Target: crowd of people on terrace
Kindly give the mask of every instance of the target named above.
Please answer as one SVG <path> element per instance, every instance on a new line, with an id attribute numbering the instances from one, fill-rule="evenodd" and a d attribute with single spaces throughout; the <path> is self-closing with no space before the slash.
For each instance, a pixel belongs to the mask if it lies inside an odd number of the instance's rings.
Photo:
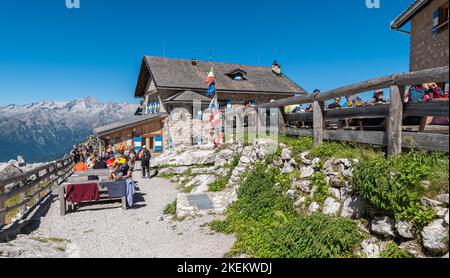
<path id="1" fill-rule="evenodd" d="M 409 88 L 405 97 L 405 102 L 423 102 L 430 101 L 434 99 L 448 99 L 448 92 L 444 92 L 444 90 L 435 83 L 426 83 L 420 85 L 412 86 Z M 356 107 L 371 106 L 379 104 L 387 104 L 388 100 L 385 99 L 383 90 L 376 90 L 370 100 L 363 101 L 361 97 L 355 95 L 351 95 L 345 96 L 345 100 L 342 104 L 342 98 L 338 97 L 332 100 L 332 102 L 328 104 L 326 108 L 331 110 L 334 109 L 338 109 Z M 308 104 L 305 109 L 303 105 L 296 106 L 291 109 L 290 113 L 297 113 L 312 112 L 313 108 L 312 104 Z M 319 94 L 322 92 L 318 89 L 315 89 L 313 94 Z"/>
<path id="2" fill-rule="evenodd" d="M 100 155 L 98 151 L 94 151 L 94 146 L 86 146 L 82 145 L 78 146 L 74 145 L 70 154 L 74 157 L 75 164 L 74 169 L 75 172 L 82 171 L 86 171 L 89 169 L 110 169 L 111 171 L 110 180 L 124 180 L 133 178 L 133 173 L 135 170 L 136 160 L 141 160 L 142 177 L 151 178 L 150 167 L 151 151 L 144 145 L 137 153 L 134 149 L 128 150 L 126 149 L 124 143 L 115 147 L 109 146 L 105 147 Z"/>

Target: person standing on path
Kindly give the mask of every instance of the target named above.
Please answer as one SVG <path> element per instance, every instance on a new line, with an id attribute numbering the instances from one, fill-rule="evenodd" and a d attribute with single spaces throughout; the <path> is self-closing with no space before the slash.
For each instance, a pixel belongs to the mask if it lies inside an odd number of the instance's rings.
<path id="1" fill-rule="evenodd" d="M 139 156 L 140 160 L 141 158 L 142 177 L 143 178 L 147 177 L 146 176 L 146 172 L 148 174 L 148 178 L 151 178 L 150 171 L 150 164 L 151 154 L 146 145 L 144 145 L 141 150 Z"/>

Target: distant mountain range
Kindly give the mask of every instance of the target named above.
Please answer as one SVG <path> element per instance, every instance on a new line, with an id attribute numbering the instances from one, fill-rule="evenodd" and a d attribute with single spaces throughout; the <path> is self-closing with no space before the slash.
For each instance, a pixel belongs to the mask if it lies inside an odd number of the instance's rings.
<path id="1" fill-rule="evenodd" d="M 16 159 L 18 155 L 22 155 L 27 162 L 44 162 L 56 159 L 62 158 L 64 154 L 68 153 L 73 145 L 77 144 L 92 134 L 94 128 L 132 117 L 137 109 L 138 104 L 120 103 L 103 103 L 92 97 L 68 101 L 46 101 L 23 105 L 14 105 L 0 106 L 0 162 L 6 162 L 12 159 Z"/>

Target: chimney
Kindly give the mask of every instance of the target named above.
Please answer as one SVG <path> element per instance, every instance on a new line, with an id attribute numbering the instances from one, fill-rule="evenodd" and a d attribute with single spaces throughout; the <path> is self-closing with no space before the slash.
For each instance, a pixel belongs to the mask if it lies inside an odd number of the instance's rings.
<path id="1" fill-rule="evenodd" d="M 191 64 L 194 66 L 198 65 L 197 64 L 197 59 L 191 59 Z"/>
<path id="2" fill-rule="evenodd" d="M 281 70 L 281 65 L 275 60 L 272 65 L 272 70 L 275 74 L 280 75 L 281 75 L 282 71 Z"/>

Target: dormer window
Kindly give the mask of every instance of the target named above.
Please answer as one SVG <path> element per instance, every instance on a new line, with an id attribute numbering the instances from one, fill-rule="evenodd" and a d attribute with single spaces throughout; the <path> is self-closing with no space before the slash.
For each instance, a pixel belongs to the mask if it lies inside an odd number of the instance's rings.
<path id="1" fill-rule="evenodd" d="M 236 81 L 242 81 L 246 80 L 245 75 L 248 74 L 244 71 L 240 69 L 237 69 L 231 72 L 226 74 L 227 76 Z"/>

